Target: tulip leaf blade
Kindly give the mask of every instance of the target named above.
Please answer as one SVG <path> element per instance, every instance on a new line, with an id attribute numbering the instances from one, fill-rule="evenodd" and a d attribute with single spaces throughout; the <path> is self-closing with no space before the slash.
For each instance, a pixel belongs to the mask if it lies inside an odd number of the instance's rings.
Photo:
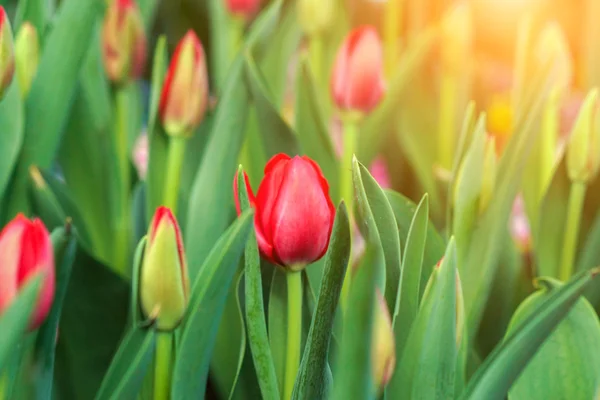
<path id="1" fill-rule="evenodd" d="M 371 352 L 376 302 L 376 289 L 378 273 L 385 265 L 385 261 L 381 246 L 373 237 L 368 237 L 364 255 L 355 275 L 352 279 L 352 288 L 347 299 L 345 319 L 341 344 L 334 370 L 335 377 L 332 399 L 336 400 L 357 399 L 370 399 L 375 398 Z"/>
<path id="2" fill-rule="evenodd" d="M 325 257 L 324 272 L 316 308 L 312 320 L 292 398 L 293 400 L 310 399 L 328 399 L 328 376 L 330 372 L 328 362 L 330 344 L 334 327 L 334 322 L 342 287 L 346 273 L 346 269 L 350 258 L 350 244 L 351 240 L 349 219 L 345 204 L 342 202 L 337 210 L 332 232 L 329 248 Z"/>
<path id="3" fill-rule="evenodd" d="M 30 279 L 21 289 L 16 297 L 12 302 L 12 304 L 5 309 L 0 317 L 0 324 L 3 333 L 0 337 L 0 370 L 2 370 L 7 366 L 9 358 L 19 342 L 20 341 L 31 320 L 31 315 L 34 310 L 36 304 L 42 281 L 42 276 L 38 274 Z"/>
<path id="4" fill-rule="evenodd" d="M 382 247 L 384 258 L 383 270 L 378 272 L 380 274 L 378 286 L 384 295 L 389 310 L 395 310 L 397 300 L 401 271 L 400 238 L 393 210 L 383 190 L 365 167 L 355 159 L 353 163 L 353 178 L 357 201 L 356 206 L 357 210 L 359 227 L 364 236 L 375 236 Z M 373 228 L 373 232 L 368 231 Z"/>
<path id="5" fill-rule="evenodd" d="M 40 328 L 37 338 L 35 359 L 37 368 L 39 375 L 35 387 L 37 398 L 51 398 L 54 374 L 55 351 L 58 328 L 67 289 L 69 283 L 77 246 L 73 228 L 68 220 L 64 227 L 56 228 L 51 235 L 51 239 L 53 243 L 56 271 L 56 276 L 55 293 L 52 307 L 46 320 Z"/>
<path id="6" fill-rule="evenodd" d="M 244 282 L 244 274 L 242 270 L 239 275 L 235 284 L 235 292 L 236 290 L 235 299 L 241 328 L 240 333 L 240 348 L 238 356 L 238 362 L 228 398 L 230 400 L 234 398 L 235 391 L 242 371 L 244 359 L 245 358 L 247 341 L 243 307 L 240 295 L 242 283 Z"/>
<path id="7" fill-rule="evenodd" d="M 465 400 L 476 399 L 504 399 L 509 390 L 533 356 L 558 325 L 571 310 L 585 289 L 600 272 L 599 268 L 588 271 L 584 271 L 578 274 L 561 287 L 551 290 L 546 299 L 531 312 L 531 317 L 517 324 L 511 329 L 511 333 L 495 348 L 471 378 L 460 397 Z"/>
<path id="8" fill-rule="evenodd" d="M 428 196 L 424 195 L 415 212 L 408 233 L 405 244 L 404 255 L 402 262 L 402 270 L 398 301 L 393 316 L 393 325 L 395 334 L 396 350 L 396 359 L 400 360 L 407 339 L 410 332 L 410 328 L 418 312 L 420 300 L 420 296 L 421 274 L 426 241 L 427 237 L 428 219 Z"/>
<path id="9" fill-rule="evenodd" d="M 136 398 L 142 387 L 145 376 L 151 364 L 155 351 L 157 333 L 153 327 L 148 329 L 134 326 L 125 337 L 121 343 L 113 359 L 100 388 L 95 398 L 96 400 L 121 399 L 131 399 Z"/>
<path id="10" fill-rule="evenodd" d="M 433 271 L 427 286 L 419 309 L 411 328 L 401 357 L 386 393 L 391 398 L 413 398 L 444 399 L 453 398 L 455 391 L 456 370 L 458 359 L 457 305 L 459 298 L 457 291 L 457 263 L 456 246 L 453 238 L 451 238 L 441 265 Z"/>
<path id="11" fill-rule="evenodd" d="M 15 18 L 15 22 L 12 30 L 17 33 L 24 22 L 28 21 L 35 27 L 41 40 L 43 40 L 43 34 L 45 31 L 47 19 L 48 19 L 47 6 L 43 0 L 20 0 L 18 3 Z"/>
<path id="12" fill-rule="evenodd" d="M 193 284 L 188 308 L 178 345 L 178 351 L 174 368 L 172 394 L 173 398 L 196 398 L 204 392 L 208 376 L 211 355 L 220 321 L 230 287 L 234 279 L 235 271 L 253 225 L 253 211 L 248 210 L 237 219 L 226 231 L 215 245 L 206 260 Z"/>
<path id="13" fill-rule="evenodd" d="M 5 96 L 0 103 L 0 124 L 3 128 L 3 132 L 0 136 L 0 200 L 2 200 L 6 190 L 9 186 L 11 175 L 16 165 L 23 140 L 24 118 L 22 101 L 16 78 L 12 83 L 9 87 Z M 2 217 L 0 212 L 0 219 Z"/>
<path id="14" fill-rule="evenodd" d="M 510 389 L 510 400 L 561 398 L 570 399 L 594 398 L 598 388 L 600 372 L 600 323 L 594 310 L 585 298 L 580 298 L 569 312 L 535 354 Z M 510 335 L 514 326 L 531 317 L 531 312 L 549 296 L 550 291 L 560 287 L 563 283 L 550 278 L 540 278 L 539 283 L 540 289 L 527 298 L 519 307 L 513 316 L 506 334 Z M 545 385 L 538 385 L 542 380 Z"/>
<path id="15" fill-rule="evenodd" d="M 131 282 L 131 297 L 130 304 L 131 316 L 130 316 L 132 324 L 137 324 L 142 322 L 143 317 L 141 313 L 140 299 L 139 292 L 140 276 L 145 250 L 147 243 L 147 236 L 144 236 L 137 245 L 134 255 Z"/>
<path id="16" fill-rule="evenodd" d="M 281 394 L 284 385 L 285 373 L 287 342 L 288 304 L 286 273 L 280 269 L 275 267 L 273 273 L 268 301 L 268 336 L 273 362 L 277 376 L 278 387 Z"/>
<path id="17" fill-rule="evenodd" d="M 255 368 L 261 392 L 263 398 L 269 400 L 276 400 L 280 398 L 278 381 L 268 336 L 264 306 L 260 259 L 255 232 L 251 232 L 245 248 L 245 291 L 246 303 L 245 310 L 247 323 L 248 339 Z M 248 194 L 244 179 L 244 173 L 240 165 L 237 172 L 238 191 L 237 195 L 242 210 L 247 210 L 250 206 Z"/>

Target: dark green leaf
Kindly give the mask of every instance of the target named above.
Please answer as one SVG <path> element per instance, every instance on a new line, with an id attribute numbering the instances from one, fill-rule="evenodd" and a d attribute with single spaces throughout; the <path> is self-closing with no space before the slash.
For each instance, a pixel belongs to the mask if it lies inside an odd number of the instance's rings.
<path id="1" fill-rule="evenodd" d="M 268 302 L 268 335 L 271 352 L 276 373 L 279 391 L 282 393 L 284 384 L 287 347 L 288 303 L 286 273 L 278 268 L 273 268 L 273 277 L 270 288 L 270 292 Z"/>

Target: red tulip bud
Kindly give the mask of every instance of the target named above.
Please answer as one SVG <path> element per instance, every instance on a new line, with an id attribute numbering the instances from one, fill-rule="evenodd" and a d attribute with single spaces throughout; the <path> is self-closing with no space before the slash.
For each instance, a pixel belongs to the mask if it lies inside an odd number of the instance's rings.
<path id="1" fill-rule="evenodd" d="M 256 14 L 260 7 L 260 0 L 226 0 L 225 2 L 228 10 L 231 14 L 242 17 L 245 19 L 249 19 Z"/>
<path id="2" fill-rule="evenodd" d="M 346 38 L 338 52 L 334 66 L 331 82 L 331 91 L 336 106 L 343 111 L 357 111 L 367 113 L 379 104 L 385 91 L 382 66 L 383 62 L 383 55 L 381 42 L 376 30 L 369 26 L 363 26 L 352 31 Z"/>
<path id="3" fill-rule="evenodd" d="M 13 78 L 15 66 L 14 45 L 10 22 L 3 7 L 0 5 L 0 99 L 2 98 L 6 90 L 10 84 Z"/>
<path id="4" fill-rule="evenodd" d="M 42 283 L 38 300 L 31 318 L 29 328 L 33 330 L 40 326 L 50 311 L 54 296 L 55 286 L 55 274 L 53 249 L 49 234 L 43 223 L 38 219 L 29 220 L 20 214 L 15 218 L 0 232 L 0 314 L 7 308 L 18 294 L 19 290 L 27 283 L 29 279 L 43 273 Z"/>
<path id="5" fill-rule="evenodd" d="M 183 318 L 189 301 L 189 281 L 186 262 L 181 234 L 178 224 L 170 209 L 160 206 L 156 211 L 151 224 L 140 273 L 140 298 L 142 310 L 147 318 L 156 319 L 157 329 L 170 331 L 176 328 Z"/>
<path id="6" fill-rule="evenodd" d="M 307 156 L 291 158 L 284 154 L 277 154 L 266 164 L 264 177 L 260 185 L 255 200 L 248 185 L 250 200 L 256 209 L 255 220 L 255 229 L 260 252 L 264 258 L 289 270 L 296 271 L 321 258 L 327 250 L 335 214 L 335 209 L 329 195 L 329 186 L 318 165 Z M 236 191 L 235 195 L 239 210 L 239 202 Z"/>
<path id="7" fill-rule="evenodd" d="M 193 31 L 189 30 L 177 46 L 166 76 L 160 100 L 159 111 L 165 130 L 170 136 L 190 136 L 202 120 L 207 107 L 208 99 L 208 77 L 204 51 L 201 43 Z"/>
<path id="8" fill-rule="evenodd" d="M 110 80 L 114 83 L 122 83 L 138 77 L 142 74 L 146 55 L 146 38 L 142 20 L 139 10 L 134 0 L 113 0 L 108 10 L 104 20 L 102 33 L 103 53 L 103 59 L 106 72 Z"/>

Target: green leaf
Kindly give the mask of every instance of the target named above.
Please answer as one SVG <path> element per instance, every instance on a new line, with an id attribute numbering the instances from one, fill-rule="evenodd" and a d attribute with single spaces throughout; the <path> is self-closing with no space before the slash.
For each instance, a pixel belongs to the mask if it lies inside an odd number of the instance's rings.
<path id="1" fill-rule="evenodd" d="M 3 333 L 0 337 L 0 372 L 7 366 L 9 358 L 19 342 L 22 338 L 31 320 L 31 315 L 36 304 L 41 284 L 41 276 L 37 275 L 31 279 L 23 286 L 19 293 L 9 306 L 5 309 L 0 317 L 0 323 Z"/>
<path id="2" fill-rule="evenodd" d="M 56 351 L 55 372 L 55 392 L 58 397 L 66 399 L 94 398 L 122 337 L 128 318 L 130 293 L 129 284 L 107 267 L 88 255 L 80 246 L 77 251 L 60 321 L 60 332 Z"/>
<path id="3" fill-rule="evenodd" d="M 177 355 L 174 367 L 172 397 L 177 398 L 196 398 L 204 393 L 208 375 L 212 350 L 227 297 L 240 258 L 249 233 L 253 227 L 253 211 L 248 211 L 237 219 L 223 235 L 211 251 L 194 282 L 190 298 L 188 309 L 178 346 Z"/>
<path id="4" fill-rule="evenodd" d="M 72 226 L 67 222 L 66 226 L 55 229 L 52 233 L 51 238 L 53 243 L 56 271 L 56 278 L 54 300 L 49 314 L 44 323 L 40 328 L 37 338 L 35 362 L 38 375 L 35 386 L 36 398 L 41 399 L 47 399 L 52 397 L 56 341 L 58 330 L 59 322 L 76 252 L 76 242 L 75 238 L 72 234 Z"/>
<path id="5" fill-rule="evenodd" d="M 151 364 L 155 350 L 156 340 L 156 332 L 154 328 L 144 329 L 133 327 L 123 340 L 108 370 L 95 399 L 99 400 L 106 399 L 131 399 L 136 398 L 141 389 L 144 378 Z"/>
<path id="6" fill-rule="evenodd" d="M 334 324 L 335 316 L 350 255 L 350 226 L 345 204 L 341 203 L 337 210 L 328 251 L 325 258 L 324 274 L 319 293 L 316 310 L 313 315 L 309 333 L 294 389 L 292 400 L 306 399 L 326 399 L 329 394 L 328 380 L 329 368 L 328 362 L 329 356 L 329 350 Z"/>
<path id="7" fill-rule="evenodd" d="M 385 263 L 380 244 L 369 237 L 367 241 L 366 250 L 360 265 L 352 281 L 352 288 L 347 299 L 346 310 L 341 347 L 335 365 L 334 374 L 335 378 L 333 396 L 333 400 L 362 399 L 373 399 L 375 394 L 372 365 L 371 353 L 375 307 L 375 298 L 378 270 L 384 268 Z"/>
<path id="8" fill-rule="evenodd" d="M 143 261 L 145 247 L 147 243 L 147 238 L 145 235 L 137 245 L 134 255 L 132 271 L 131 286 L 130 311 L 131 313 L 130 320 L 133 325 L 136 325 L 143 322 L 143 317 L 141 313 L 141 307 L 139 303 L 140 298 L 139 295 L 139 284 L 141 269 Z"/>
<path id="9" fill-rule="evenodd" d="M 396 350 L 396 359 L 400 360 L 413 322 L 417 314 L 419 308 L 420 296 L 421 274 L 426 241 L 427 239 L 428 217 L 428 196 L 424 195 L 414 214 L 407 237 L 402 265 L 402 269 L 401 280 L 398 299 L 393 316 L 393 321 Z"/>
<path id="10" fill-rule="evenodd" d="M 284 386 L 287 346 L 288 306 L 287 284 L 286 273 L 278 268 L 273 268 L 273 275 L 268 302 L 268 335 L 274 367 L 277 375 L 278 388 L 281 394 Z"/>
<path id="11" fill-rule="evenodd" d="M 246 245 L 245 252 L 245 280 L 246 314 L 248 337 L 257 376 L 263 399 L 272 400 L 279 399 L 278 381 L 266 327 L 259 251 L 254 231 L 252 232 Z M 246 210 L 250 208 L 249 200 L 246 185 L 238 184 L 238 196 L 242 210 Z M 239 167 L 237 177 L 239 183 L 244 182 L 243 170 Z"/>
<path id="12" fill-rule="evenodd" d="M 139 7 L 146 30 L 152 30 L 152 22 L 153 22 L 159 1 L 157 0 L 138 0 Z"/>
<path id="13" fill-rule="evenodd" d="M 426 288 L 420 308 L 410 331 L 402 356 L 386 392 L 387 396 L 394 398 L 449 399 L 454 397 L 458 349 L 459 343 L 457 337 L 457 293 L 456 289 L 457 273 L 457 259 L 455 242 L 451 237 L 443 261 L 438 269 L 434 270 Z"/>
<path id="14" fill-rule="evenodd" d="M 10 179 L 17 161 L 23 140 L 23 127 L 24 123 L 22 102 L 16 78 L 8 89 L 7 93 L 0 103 L 0 123 L 3 128 L 3 132 L 0 136 L 0 200 L 2 200 L 4 194 L 9 184 Z"/>
<path id="15" fill-rule="evenodd" d="M 399 289 L 401 265 L 400 240 L 396 221 L 393 210 L 384 192 L 366 168 L 354 158 L 353 165 L 353 177 L 358 214 L 360 217 L 357 221 L 364 236 L 374 235 L 381 244 L 385 261 L 383 271 L 378 271 L 379 277 L 378 286 L 385 295 L 386 302 L 389 310 L 395 310 Z M 373 227 L 377 228 L 372 232 L 368 231 Z"/>
<path id="16" fill-rule="evenodd" d="M 15 22 L 13 25 L 13 32 L 18 32 L 23 22 L 31 22 L 36 29 L 40 37 L 40 41 L 44 41 L 44 33 L 49 15 L 47 2 L 43 0 L 19 0 L 15 17 Z"/>
<path id="17" fill-rule="evenodd" d="M 577 271 L 582 271 L 589 270 L 597 266 L 600 258 L 600 214 L 598 214 L 592 223 L 591 227 L 581 251 L 577 265 Z M 593 281 L 585 292 L 585 296 L 597 310 L 600 305 L 600 283 L 597 281 Z"/>
<path id="18" fill-rule="evenodd" d="M 283 119 L 272 100 L 272 96 L 268 91 L 265 80 L 251 56 L 246 53 L 245 64 L 246 78 L 253 102 L 256 108 L 258 119 L 258 124 L 263 137 L 263 144 L 267 158 L 270 158 L 278 153 L 285 153 L 289 155 L 294 155 L 299 153 L 299 147 L 296 139 L 296 135 Z"/>
<path id="19" fill-rule="evenodd" d="M 511 400 L 528 399 L 528 400 L 556 398 L 573 399 L 593 399 L 600 383 L 600 323 L 596 314 L 587 300 L 581 297 L 535 354 L 511 388 L 509 395 Z M 551 279 L 541 281 L 540 289 L 524 301 L 515 313 L 506 334 L 511 335 L 513 327 L 532 317 L 531 312 L 548 298 L 551 290 L 555 290 L 564 284 Z M 543 385 L 538 384 L 545 381 Z"/>
<path id="20" fill-rule="evenodd" d="M 298 66 L 296 89 L 295 112 L 295 128 L 300 145 L 303 152 L 318 163 L 329 183 L 331 198 L 339 198 L 339 169 L 336 154 L 332 143 L 319 100 L 316 84 L 311 73 L 307 57 L 302 57 Z"/>
<path id="21" fill-rule="evenodd" d="M 149 154 L 147 178 L 147 220 L 150 221 L 157 207 L 161 205 L 163 200 L 163 196 L 165 173 L 165 169 L 168 147 L 168 139 L 163 129 L 158 117 L 158 108 L 164 79 L 167 69 L 167 47 L 166 38 L 164 35 L 159 37 L 155 48 L 152 71 L 152 89 L 150 99 L 148 128 Z"/>
<path id="22" fill-rule="evenodd" d="M 245 327 L 243 306 L 240 297 L 241 286 L 244 281 L 244 275 L 242 271 L 239 276 L 234 287 L 236 304 L 238 312 L 240 328 L 240 345 L 238 358 L 238 362 L 235 374 L 228 398 L 233 399 L 238 380 L 242 371 L 243 364 L 246 352 L 246 346 L 247 342 L 246 337 L 246 331 Z"/>
<path id="23" fill-rule="evenodd" d="M 545 300 L 532 310 L 531 317 L 513 326 L 511 332 L 484 362 L 471 379 L 467 387 L 461 396 L 461 399 L 504 399 L 508 391 L 540 347 L 569 312 L 577 301 L 585 288 L 600 271 L 595 269 L 578 274 L 562 287 L 551 290 Z"/>

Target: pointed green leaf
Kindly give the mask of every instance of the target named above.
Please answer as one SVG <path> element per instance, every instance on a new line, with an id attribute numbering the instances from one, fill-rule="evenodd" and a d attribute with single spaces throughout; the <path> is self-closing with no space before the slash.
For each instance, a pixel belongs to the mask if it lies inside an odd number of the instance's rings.
<path id="1" fill-rule="evenodd" d="M 278 388 L 282 393 L 284 384 L 287 346 L 288 303 L 286 273 L 278 268 L 274 268 L 269 297 L 268 302 L 268 336 L 274 365 L 277 376 Z"/>
<path id="2" fill-rule="evenodd" d="M 131 293 L 130 308 L 131 314 L 130 316 L 132 324 L 136 325 L 143 322 L 143 317 L 141 314 L 141 307 L 139 303 L 140 299 L 139 294 L 139 286 L 140 274 L 143 261 L 145 247 L 147 243 L 147 238 L 145 235 L 138 244 L 135 251 L 133 262 L 131 285 Z"/>
<path id="3" fill-rule="evenodd" d="M 3 132 L 0 136 L 0 200 L 2 199 L 7 188 L 18 159 L 23 139 L 23 128 L 24 124 L 23 113 L 23 106 L 16 78 L 9 87 L 5 96 L 0 103 L 0 123 L 3 128 Z"/>
<path id="4" fill-rule="evenodd" d="M 244 281 L 244 276 L 243 272 L 241 272 L 236 282 L 235 287 L 235 294 L 236 303 L 238 311 L 239 321 L 241 327 L 240 332 L 240 346 L 239 351 L 238 362 L 235 374 L 228 398 L 230 400 L 234 398 L 235 390 L 241 373 L 246 352 L 246 343 L 247 345 L 243 305 L 241 301 L 240 295 L 242 284 Z"/>

